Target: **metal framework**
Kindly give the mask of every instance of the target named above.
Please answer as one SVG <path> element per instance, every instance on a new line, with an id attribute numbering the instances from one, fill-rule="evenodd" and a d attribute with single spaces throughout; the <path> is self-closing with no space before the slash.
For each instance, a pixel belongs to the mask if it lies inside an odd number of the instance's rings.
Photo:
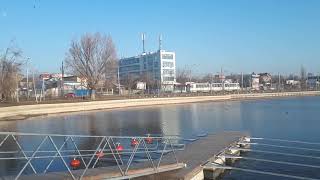
<path id="1" fill-rule="evenodd" d="M 120 172 L 120 176 L 111 178 L 122 179 L 127 178 L 131 176 L 138 177 L 144 174 L 137 174 L 128 173 L 132 167 L 141 162 L 148 166 L 143 167 L 153 169 L 143 175 L 150 174 L 182 168 L 176 156 L 176 151 L 185 149 L 185 145 L 180 143 L 183 140 L 176 136 L 128 136 L 101 136 L 79 135 L 46 134 L 30 133 L 6 132 L 0 132 L 0 161 L 10 161 L 17 164 L 22 164 L 22 167 L 13 175 L 15 179 L 19 179 L 22 175 L 39 174 L 44 174 L 59 170 L 62 171 L 67 171 L 72 179 L 82 179 L 90 169 L 98 167 L 107 167 L 112 166 L 114 170 Z M 162 163 L 169 164 L 171 168 L 165 170 L 160 168 Z M 76 167 L 70 163 L 75 159 L 80 165 Z M 41 160 L 46 160 L 45 165 L 37 163 Z M 165 156 L 172 156 L 173 158 L 166 158 L 166 162 L 162 162 Z M 32 142 L 38 142 L 34 145 Z M 78 173 L 75 173 L 75 168 Z"/>
<path id="2" fill-rule="evenodd" d="M 246 172 L 251 173 L 262 174 L 267 175 L 280 177 L 293 179 L 308 180 L 318 180 L 320 179 L 304 177 L 292 175 L 285 174 L 279 173 L 277 173 L 265 171 L 256 170 L 243 168 L 228 166 L 221 165 L 219 164 L 212 163 L 207 165 L 206 164 L 205 168 L 210 169 L 212 168 L 217 169 L 234 170 Z"/>
<path id="3" fill-rule="evenodd" d="M 251 161 L 257 161 L 277 164 L 317 169 L 320 169 L 320 165 L 307 164 L 284 161 L 275 160 L 258 158 L 243 156 L 232 154 L 232 152 L 242 151 L 247 152 L 252 152 L 266 154 L 271 154 L 283 156 L 290 156 L 292 157 L 303 158 L 320 159 L 319 156 L 306 155 L 287 152 L 270 151 L 266 150 L 253 149 L 250 147 L 251 145 L 256 146 L 272 147 L 274 148 L 292 150 L 299 150 L 319 152 L 320 150 L 315 148 L 295 147 L 296 146 L 280 145 L 278 143 L 290 143 L 296 145 L 296 144 L 305 145 L 320 145 L 320 143 L 316 142 L 312 142 L 293 140 L 278 139 L 264 138 L 256 138 L 258 137 L 250 138 L 248 137 L 241 140 L 234 146 L 229 147 L 217 154 L 216 159 L 221 159 L 221 163 L 214 162 L 210 161 L 203 165 L 204 169 L 213 170 L 219 169 L 241 171 L 249 173 L 261 174 L 265 175 L 281 177 L 293 179 L 316 180 L 320 180 L 317 178 L 306 177 L 300 176 L 280 173 L 254 169 L 250 169 L 228 165 L 225 164 L 226 159 L 243 159 Z M 267 141 L 270 143 L 263 143 L 260 141 Z M 272 144 L 272 142 L 277 142 L 278 144 Z M 252 143 L 251 140 L 257 141 Z"/>

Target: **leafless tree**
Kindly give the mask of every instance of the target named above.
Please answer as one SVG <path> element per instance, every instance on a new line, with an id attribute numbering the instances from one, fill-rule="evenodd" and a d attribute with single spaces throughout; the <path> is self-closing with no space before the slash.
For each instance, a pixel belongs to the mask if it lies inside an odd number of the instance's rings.
<path id="1" fill-rule="evenodd" d="M 130 95 L 132 89 L 134 89 L 134 86 L 137 80 L 137 79 L 134 78 L 132 74 L 129 73 L 125 75 L 121 83 L 122 84 L 126 87 L 124 88 L 127 88 Z"/>
<path id="2" fill-rule="evenodd" d="M 185 84 L 188 80 L 189 82 L 190 73 L 189 75 L 190 71 L 186 69 L 178 69 L 177 72 L 176 78 L 177 82 L 182 83 L 180 84 Z"/>
<path id="3" fill-rule="evenodd" d="M 152 73 L 148 72 L 144 72 L 142 76 L 142 79 L 141 80 L 146 83 L 147 92 L 150 93 L 150 89 L 154 89 L 155 87 L 155 83 L 156 83 L 153 77 L 151 76 L 153 76 Z"/>
<path id="4" fill-rule="evenodd" d="M 201 82 L 205 82 L 206 84 L 206 82 L 211 83 L 213 83 L 214 77 L 215 76 L 211 73 L 207 73 L 209 74 L 205 74 L 201 79 Z"/>
<path id="5" fill-rule="evenodd" d="M 107 63 L 107 66 L 105 70 L 105 78 L 104 87 L 108 89 L 112 89 L 113 88 L 116 83 L 117 85 L 118 76 L 117 78 L 118 64 L 117 60 L 112 60 Z"/>
<path id="6" fill-rule="evenodd" d="M 95 91 L 104 79 L 109 67 L 111 62 L 117 61 L 116 49 L 111 37 L 106 35 L 102 35 L 99 33 L 91 34 L 87 33 L 80 38 L 80 40 L 73 40 L 70 47 L 65 59 L 68 70 L 72 73 L 87 80 L 87 88 L 91 90 L 91 99 L 94 100 L 95 98 Z"/>
<path id="7" fill-rule="evenodd" d="M 302 64 L 300 70 L 300 80 L 301 88 L 302 90 L 307 88 L 306 84 L 307 78 L 307 73 L 305 68 Z"/>
<path id="8" fill-rule="evenodd" d="M 19 101 L 18 92 L 18 82 L 20 81 L 21 77 L 20 73 L 22 64 L 21 63 L 21 59 L 22 51 L 18 48 L 17 48 L 13 46 L 7 48 L 3 54 L 0 54 L 0 99 L 4 100 L 8 100 L 10 96 L 12 101 L 16 96 L 17 102 Z"/>

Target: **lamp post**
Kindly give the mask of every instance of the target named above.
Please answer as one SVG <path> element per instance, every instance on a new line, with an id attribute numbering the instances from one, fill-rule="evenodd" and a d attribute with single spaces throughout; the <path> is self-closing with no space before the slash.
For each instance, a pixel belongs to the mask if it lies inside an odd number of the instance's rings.
<path id="1" fill-rule="evenodd" d="M 119 93 L 118 91 L 119 95 L 121 95 L 120 81 L 119 68 L 121 67 L 118 65 L 117 73 L 118 87 Z"/>
<path id="2" fill-rule="evenodd" d="M 27 86 L 26 84 L 27 88 L 26 86 L 27 90 L 27 100 L 29 100 L 29 75 L 28 62 L 30 59 L 30 57 L 27 57 L 26 64 L 26 76 L 27 80 L 26 78 L 27 82 Z"/>

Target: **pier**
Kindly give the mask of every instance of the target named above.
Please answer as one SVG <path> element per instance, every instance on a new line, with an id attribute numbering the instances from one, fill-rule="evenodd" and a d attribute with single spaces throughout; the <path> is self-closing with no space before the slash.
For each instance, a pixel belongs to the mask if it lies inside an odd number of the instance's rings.
<path id="1" fill-rule="evenodd" d="M 227 151 L 232 147 L 237 146 L 238 142 L 242 141 L 248 134 L 237 132 L 223 132 L 220 133 L 209 135 L 189 144 L 187 144 L 185 150 L 177 152 L 177 158 L 182 162 L 186 164 L 186 167 L 172 172 L 168 172 L 162 173 L 158 175 L 153 175 L 153 178 L 160 179 L 190 179 L 197 180 L 204 179 L 204 176 L 212 176 L 213 171 L 209 172 L 210 171 L 204 171 L 205 169 L 203 165 L 207 163 L 216 161 L 218 155 Z"/>
<path id="2" fill-rule="evenodd" d="M 30 160 L 34 163 L 37 159 L 46 158 L 36 154 L 45 152 L 49 153 L 50 150 L 41 151 L 41 144 L 48 139 L 55 147 L 56 151 L 50 151 L 56 155 L 46 155 L 50 160 L 61 158 L 66 166 L 68 171 L 52 172 L 41 172 L 34 167 L 36 173 L 30 174 L 23 174 L 23 168 L 17 176 L 7 176 L 2 178 L 7 179 L 22 179 L 31 180 L 44 179 L 48 180 L 61 179 L 88 179 L 92 180 L 99 179 L 130 179 L 134 178 L 139 179 L 194 179 L 192 180 L 202 179 L 206 176 L 212 176 L 213 171 L 205 171 L 204 165 L 209 162 L 214 162 L 219 155 L 227 151 L 232 147 L 237 147 L 238 142 L 243 142 L 248 135 L 238 132 L 224 132 L 215 134 L 205 134 L 201 135 L 196 139 L 180 139 L 174 136 L 164 137 L 155 137 L 150 136 L 142 137 L 135 137 L 137 144 L 133 149 L 129 150 L 129 144 L 125 145 L 124 140 L 129 140 L 133 137 L 95 137 L 102 139 L 96 149 L 94 153 L 87 154 L 89 159 L 85 159 L 86 155 L 81 152 L 85 151 L 80 149 L 76 150 L 78 155 L 74 154 L 69 155 L 64 153 L 70 150 L 63 150 L 63 146 L 70 138 L 73 143 L 75 138 L 80 138 L 76 135 L 65 135 L 66 139 L 63 144 L 59 143 L 59 149 L 57 146 L 58 142 L 52 140 L 63 135 L 45 135 L 39 146 L 32 152 L 25 150 L 21 148 L 27 163 L 24 168 L 29 165 L 33 167 Z M 83 166 L 77 170 L 72 170 L 67 161 L 71 157 L 76 157 L 82 160 Z M 40 136 L 36 134 L 13 133 L 9 134 L 1 133 L 5 135 L 0 146 L 5 144 L 5 141 L 11 137 L 23 136 Z M 109 158 L 108 161 L 113 161 L 116 165 L 100 167 L 96 166 L 98 161 L 101 161 L 105 158 Z M 124 150 L 119 152 L 114 142 L 122 142 Z M 97 153 L 102 151 L 104 157 L 96 157 Z M 147 144 L 148 138 L 152 138 L 153 144 Z M 181 144 L 181 142 L 189 142 L 185 144 Z M 140 155 L 145 153 L 145 156 Z M 139 159 L 137 156 L 139 153 Z"/>

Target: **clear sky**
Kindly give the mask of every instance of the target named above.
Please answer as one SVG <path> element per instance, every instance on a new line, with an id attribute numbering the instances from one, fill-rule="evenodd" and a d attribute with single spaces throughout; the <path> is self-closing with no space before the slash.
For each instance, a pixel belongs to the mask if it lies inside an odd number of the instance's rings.
<path id="1" fill-rule="evenodd" d="M 194 0 L 69 0 L 0 0 L 0 52 L 4 50 L 13 38 L 23 51 L 25 56 L 31 57 L 31 64 L 42 72 L 57 72 L 72 39 L 78 38 L 86 32 L 98 32 L 110 34 L 113 38 L 117 48 L 119 57 L 136 55 L 142 51 L 140 36 L 140 32 L 146 32 L 146 50 L 155 51 L 158 47 L 157 36 L 161 33 L 163 37 L 163 49 L 175 51 L 178 67 L 193 66 L 196 73 L 219 72 L 221 65 L 226 72 L 270 72 L 275 73 L 282 72 L 287 74 L 291 72 L 298 73 L 302 64 L 306 67 L 308 72 L 320 73 L 320 0 Z"/>

